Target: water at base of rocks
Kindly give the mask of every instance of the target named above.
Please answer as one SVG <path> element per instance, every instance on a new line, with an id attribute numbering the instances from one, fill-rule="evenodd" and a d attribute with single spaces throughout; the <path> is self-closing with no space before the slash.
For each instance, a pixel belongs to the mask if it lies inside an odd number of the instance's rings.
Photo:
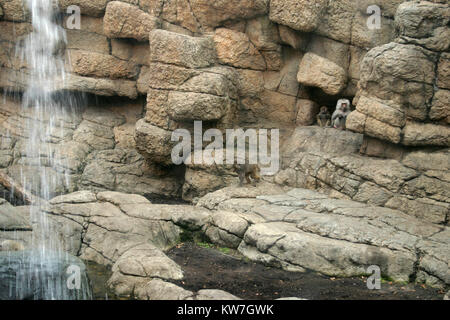
<path id="1" fill-rule="evenodd" d="M 48 252 L 43 259 L 39 251 L 27 250 L 26 251 L 0 252 L 0 300 L 88 300 L 92 298 L 89 280 L 86 273 L 86 268 L 83 262 L 79 259 L 63 252 Z"/>

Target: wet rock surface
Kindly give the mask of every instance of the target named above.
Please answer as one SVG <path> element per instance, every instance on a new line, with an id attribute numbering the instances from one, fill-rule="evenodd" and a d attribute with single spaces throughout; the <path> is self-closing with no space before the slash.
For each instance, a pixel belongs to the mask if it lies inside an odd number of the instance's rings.
<path id="1" fill-rule="evenodd" d="M 27 251 L 7 252 L 0 252 L 0 300 L 49 300 L 57 298 L 64 300 L 86 300 L 91 298 L 91 289 L 89 281 L 86 274 L 86 268 L 84 264 L 80 259 L 65 253 L 47 252 L 43 258 L 40 252 L 32 250 Z M 79 271 L 80 281 L 80 288 L 69 288 L 68 283 L 72 283 L 69 277 L 75 269 Z"/>

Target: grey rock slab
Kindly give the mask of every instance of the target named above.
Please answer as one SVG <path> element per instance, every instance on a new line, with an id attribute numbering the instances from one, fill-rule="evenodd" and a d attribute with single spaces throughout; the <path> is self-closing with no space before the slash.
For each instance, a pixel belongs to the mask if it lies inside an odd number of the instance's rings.
<path id="1" fill-rule="evenodd" d="M 216 289 L 204 289 L 199 291 L 198 290 L 195 300 L 241 300 L 241 299 L 225 291 Z"/>
<path id="2" fill-rule="evenodd" d="M 4 231 L 25 230 L 32 230 L 31 226 L 27 220 L 20 214 L 16 208 L 7 202 L 0 205 L 0 230 Z"/>
<path id="3" fill-rule="evenodd" d="M 195 294 L 192 292 L 184 289 L 174 284 L 158 279 L 154 279 L 136 289 L 136 295 L 138 299 L 145 300 L 173 300 L 171 301 L 180 300 L 185 300 L 193 296 Z"/>

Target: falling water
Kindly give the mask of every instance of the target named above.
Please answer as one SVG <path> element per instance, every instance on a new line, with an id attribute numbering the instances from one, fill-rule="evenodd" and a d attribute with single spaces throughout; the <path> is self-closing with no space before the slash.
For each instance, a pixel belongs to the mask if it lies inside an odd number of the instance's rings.
<path id="1" fill-rule="evenodd" d="M 76 107 L 74 103 L 75 99 L 68 94 L 62 95 L 58 93 L 58 88 L 64 87 L 64 83 L 67 79 L 65 68 L 64 51 L 67 40 L 65 31 L 58 23 L 58 8 L 55 0 L 25 0 L 31 13 L 33 30 L 24 41 L 18 42 L 16 50 L 17 56 L 27 67 L 26 72 L 22 72 L 26 86 L 22 100 L 22 116 L 25 120 L 24 127 L 25 144 L 21 149 L 22 154 L 19 163 L 24 169 L 21 173 L 21 183 L 24 188 L 33 192 L 39 198 L 30 211 L 31 220 L 36 229 L 33 233 L 32 240 L 32 253 L 23 263 L 23 270 L 34 270 L 29 277 L 26 272 L 16 285 L 15 296 L 20 297 L 26 296 L 25 292 L 29 292 L 32 286 L 39 286 L 39 293 L 33 298 L 44 299 L 86 299 L 90 297 L 90 292 L 79 290 L 75 293 L 68 290 L 67 285 L 56 273 L 61 273 L 61 268 L 69 263 L 70 257 L 65 253 L 49 218 L 39 210 L 50 199 L 56 195 L 70 189 L 70 174 L 65 170 L 64 159 L 60 154 L 58 143 L 62 143 L 67 135 L 67 123 Z M 82 287 L 88 287 L 83 283 Z M 42 269 L 46 270 L 43 274 Z"/>

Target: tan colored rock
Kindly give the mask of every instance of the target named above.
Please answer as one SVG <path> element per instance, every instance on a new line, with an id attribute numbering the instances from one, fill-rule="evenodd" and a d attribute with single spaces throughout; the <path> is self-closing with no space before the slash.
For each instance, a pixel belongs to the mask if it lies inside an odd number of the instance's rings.
<path id="1" fill-rule="evenodd" d="M 221 28 L 216 30 L 214 37 L 214 41 L 219 61 L 225 64 L 240 68 L 259 70 L 266 70 L 266 62 L 261 54 L 251 42 L 246 34 L 223 28 Z"/>
<path id="2" fill-rule="evenodd" d="M 360 79 L 360 66 L 367 52 L 365 49 L 362 49 L 354 46 L 350 46 L 349 50 L 350 58 L 349 68 L 348 70 L 349 78 L 354 79 Z"/>
<path id="3" fill-rule="evenodd" d="M 262 16 L 251 20 L 247 22 L 246 29 L 246 33 L 249 39 L 258 49 L 269 50 L 278 50 L 279 46 L 280 39 L 277 26 L 272 22 L 271 22 L 267 16 Z"/>
<path id="4" fill-rule="evenodd" d="M 158 0 L 151 0 L 149 5 L 149 9 L 146 11 L 160 18 L 164 21 L 171 24 L 170 26 L 164 23 L 165 29 L 168 26 L 167 30 L 174 31 L 173 28 L 182 29 L 189 32 L 199 32 L 201 27 L 192 10 L 192 7 L 190 1 L 167 1 L 169 2 Z M 143 3 L 141 0 L 141 7 L 144 7 Z"/>
<path id="5" fill-rule="evenodd" d="M 349 66 L 349 45 L 335 40 L 320 36 L 312 35 L 309 43 L 306 50 L 308 53 L 312 53 L 317 55 L 330 61 L 336 64 L 345 70 L 348 70 Z"/>
<path id="6" fill-rule="evenodd" d="M 297 106 L 298 112 L 296 120 L 296 124 L 298 125 L 302 125 L 306 126 L 313 125 L 316 121 L 316 117 L 319 112 L 319 105 L 313 101 L 310 100 L 300 99 L 297 102 Z"/>
<path id="7" fill-rule="evenodd" d="M 389 141 L 393 143 L 399 143 L 401 140 L 401 135 L 402 131 L 400 127 L 395 127 L 371 117 L 368 117 L 365 123 L 365 130 L 364 132 L 370 136 Z"/>
<path id="8" fill-rule="evenodd" d="M 105 36 L 96 33 L 88 32 L 80 30 L 66 30 L 67 38 L 67 42 L 66 49 L 72 49 L 83 50 L 105 54 L 109 54 L 110 48 L 108 40 Z"/>
<path id="9" fill-rule="evenodd" d="M 110 55 L 81 50 L 70 50 L 69 54 L 72 68 L 72 71 L 80 75 L 115 79 L 122 78 L 134 79 L 137 75 L 139 69 L 134 63 L 118 59 Z"/>
<path id="10" fill-rule="evenodd" d="M 136 81 L 117 79 L 118 80 L 110 79 L 102 79 L 78 76 L 74 75 L 70 75 L 62 85 L 62 89 L 77 91 L 82 92 L 87 92 L 92 93 L 97 95 L 108 96 L 124 96 L 133 99 L 137 97 Z"/>
<path id="11" fill-rule="evenodd" d="M 231 106 L 230 99 L 209 94 L 189 92 L 181 92 L 171 91 L 168 96 L 167 106 L 168 108 L 167 112 L 170 118 L 176 121 L 181 121 L 179 122 L 198 120 L 209 121 L 221 119 L 229 110 Z"/>
<path id="12" fill-rule="evenodd" d="M 347 80 L 346 72 L 343 68 L 332 62 L 313 53 L 306 53 L 300 63 L 297 79 L 299 83 L 308 86 L 319 87 L 326 93 L 330 95 L 337 95 L 345 88 Z"/>
<path id="13" fill-rule="evenodd" d="M 149 65 L 149 48 L 148 44 L 140 43 L 132 43 L 126 39 L 111 39 L 111 55 L 112 55 L 120 59 L 129 61 L 139 65 Z"/>
<path id="14" fill-rule="evenodd" d="M 294 96 L 297 96 L 299 92 L 299 84 L 297 80 L 297 75 L 299 63 L 300 59 L 301 61 L 302 54 L 298 52 L 286 52 L 284 59 L 283 68 L 278 72 L 271 73 L 277 75 L 277 79 L 274 83 L 274 86 L 269 90 L 275 90 L 283 94 Z M 266 84 L 266 88 L 269 89 L 267 85 L 267 78 L 265 77 Z"/>
<path id="15" fill-rule="evenodd" d="M 195 294 L 192 292 L 184 289 L 174 284 L 158 279 L 154 279 L 146 283 L 141 285 L 137 287 L 136 291 L 136 295 L 138 299 L 143 300 L 185 300 L 193 296 Z"/>
<path id="16" fill-rule="evenodd" d="M 0 8 L 2 8 L 2 13 L 3 19 L 16 22 L 22 22 L 30 20 L 30 14 L 29 10 L 24 1 L 20 0 L 0 0 Z"/>
<path id="17" fill-rule="evenodd" d="M 357 106 L 357 110 L 360 112 L 378 120 L 384 122 L 393 126 L 402 127 L 405 125 L 406 121 L 405 115 L 401 109 L 401 106 L 396 105 L 391 102 L 382 100 L 372 97 L 360 96 Z"/>
<path id="18" fill-rule="evenodd" d="M 230 79 L 225 72 L 225 74 L 216 73 L 212 68 L 211 72 L 207 71 L 201 73 L 192 77 L 177 88 L 180 91 L 185 91 L 189 92 L 209 94 L 221 97 L 229 97 L 232 99 L 238 99 L 237 90 L 233 83 L 234 79 L 230 81 Z"/>
<path id="19" fill-rule="evenodd" d="M 71 74 L 65 79 L 56 79 L 55 82 L 59 85 L 54 89 L 59 90 L 67 90 L 79 92 L 85 92 L 103 96 L 122 96 L 135 99 L 138 95 L 135 81 L 120 79 L 108 79 L 87 77 Z M 13 70 L 4 68 L 0 68 L 0 87 L 12 89 L 21 91 L 25 89 L 26 85 L 24 82 L 23 74 Z"/>
<path id="20" fill-rule="evenodd" d="M 328 3 L 324 11 L 317 28 L 316 33 L 331 39 L 348 44 L 351 42 L 351 30 L 359 1 L 347 0 L 341 0 L 339 1 L 332 1 Z M 361 9 L 361 11 L 366 11 L 367 7 Z"/>
<path id="21" fill-rule="evenodd" d="M 433 170 L 438 169 L 444 169 L 447 167 L 450 160 L 450 152 L 445 150 L 441 152 L 431 152 L 427 151 L 417 151 L 408 153 L 403 159 L 402 162 L 404 165 L 421 171 Z"/>
<path id="22" fill-rule="evenodd" d="M 393 22 L 390 18 L 381 17 L 381 28 L 379 29 L 370 30 L 367 26 L 367 22 L 370 17 L 364 13 L 360 12 L 356 12 L 353 22 L 351 32 L 351 43 L 357 47 L 369 49 L 378 46 L 388 43 L 394 40 L 396 36 L 395 31 L 395 27 Z"/>
<path id="23" fill-rule="evenodd" d="M 309 36 L 307 34 L 301 33 L 288 27 L 283 25 L 278 26 L 279 30 L 279 34 L 281 42 L 288 45 L 297 50 L 304 50 L 307 45 L 309 40 Z"/>
<path id="24" fill-rule="evenodd" d="M 192 37 L 167 31 L 163 30 L 153 30 L 150 34 L 150 53 L 149 55 L 150 63 L 155 62 L 160 62 L 168 64 L 172 64 L 189 68 L 204 68 L 212 65 L 215 61 L 214 44 L 210 37 Z"/>
<path id="25" fill-rule="evenodd" d="M 192 12 L 201 25 L 207 28 L 207 29 L 216 27 L 222 25 L 222 22 L 234 20 L 243 20 L 266 14 L 268 11 L 268 0 L 235 0 L 221 1 L 199 0 L 191 0 L 189 1 Z"/>
<path id="26" fill-rule="evenodd" d="M 262 50 L 261 53 L 266 63 L 266 69 L 272 71 L 278 71 L 282 68 L 283 64 L 283 60 L 281 47 L 279 47 L 278 50 L 267 50 L 269 51 Z"/>
<path id="27" fill-rule="evenodd" d="M 295 120 L 295 113 L 296 99 L 295 97 L 272 91 L 268 90 L 264 90 L 260 97 L 262 104 L 257 104 L 255 109 L 253 110 L 256 116 L 260 119 L 268 119 L 271 123 L 286 124 L 292 124 Z"/>
<path id="28" fill-rule="evenodd" d="M 442 120 L 449 124 L 450 124 L 450 90 L 438 90 L 435 94 L 433 100 L 431 108 L 429 114 L 430 120 Z"/>
<path id="29" fill-rule="evenodd" d="M 262 71 L 257 71 L 245 69 L 238 69 L 239 81 L 238 80 L 239 85 L 238 86 L 240 96 L 256 96 L 264 90 L 264 80 Z"/>
<path id="30" fill-rule="evenodd" d="M 147 66 L 142 66 L 140 71 L 139 76 L 136 83 L 137 89 L 140 94 L 147 94 L 149 87 L 148 83 L 149 83 L 151 79 L 151 75 L 149 71 L 149 67 Z"/>
<path id="31" fill-rule="evenodd" d="M 242 300 L 236 296 L 222 290 L 210 289 L 204 289 L 197 292 L 196 300 L 201 300 L 205 301 L 212 300 L 218 301 L 219 300 Z"/>
<path id="32" fill-rule="evenodd" d="M 80 7 L 81 13 L 84 15 L 93 16 L 97 17 L 102 16 L 105 11 L 106 6 L 109 0 L 58 0 L 60 5 L 60 8 L 65 10 L 68 7 L 72 5 L 76 5 L 76 6 Z"/>
<path id="33" fill-rule="evenodd" d="M 433 97 L 433 87 L 432 85 L 435 80 L 435 63 L 436 55 L 431 52 L 414 45 L 406 45 L 393 43 L 371 49 L 365 56 L 361 65 L 361 72 L 359 85 L 362 90 L 367 92 L 369 96 L 373 96 L 385 100 L 391 100 L 397 104 L 401 105 L 406 115 L 414 119 L 422 121 L 426 119 L 428 111 L 427 108 L 428 101 Z"/>
<path id="34" fill-rule="evenodd" d="M 312 1 L 302 0 L 272 0 L 270 3 L 270 11 L 269 16 L 271 20 L 277 23 L 291 27 L 293 29 L 306 32 L 314 31 L 318 26 L 324 10 L 328 2 L 323 0 Z"/>
<path id="35" fill-rule="evenodd" d="M 79 31 L 93 33 L 99 34 L 104 36 L 103 19 L 103 15 L 100 17 L 94 17 L 87 15 L 82 15 L 81 30 L 78 30 Z M 69 16 L 65 16 L 63 22 L 63 27 L 65 27 L 67 31 L 68 30 L 75 30 L 77 29 L 67 29 L 67 21 L 69 18 Z"/>
<path id="36" fill-rule="evenodd" d="M 135 134 L 136 148 L 141 155 L 153 162 L 169 165 L 173 164 L 171 160 L 171 155 L 173 144 L 171 141 L 171 132 L 160 128 L 150 124 L 141 119 L 136 123 Z"/>
<path id="37" fill-rule="evenodd" d="M 156 90 L 149 88 L 148 90 L 145 120 L 149 123 L 161 128 L 168 130 L 174 130 L 175 126 L 174 122 L 170 119 L 167 113 L 167 103 L 169 91 L 163 90 Z"/>
<path id="38" fill-rule="evenodd" d="M 158 18 L 154 17 L 134 6 L 118 1 L 113 1 L 108 3 L 105 13 L 104 22 L 104 34 L 110 38 L 133 38 L 139 41 L 148 41 L 150 31 L 159 27 L 160 26 L 160 22 Z"/>
<path id="39" fill-rule="evenodd" d="M 191 78 L 201 73 L 195 70 L 177 66 L 175 65 L 152 62 L 148 68 L 149 78 L 147 85 L 148 86 L 155 89 L 176 90 L 187 81 Z"/>
<path id="40" fill-rule="evenodd" d="M 364 133 L 367 117 L 366 115 L 361 113 L 356 110 L 356 111 L 351 112 L 348 116 L 346 122 L 346 127 L 348 130 L 360 133 Z"/>
<path id="41" fill-rule="evenodd" d="M 2 40 L 14 42 L 25 37 L 27 34 L 31 33 L 33 29 L 31 24 L 26 22 L 20 23 L 19 22 L 15 23 L 7 21 L 0 21 L 0 28 L 3 32 L 0 32 L 0 40 Z"/>
<path id="42" fill-rule="evenodd" d="M 443 53 L 438 64 L 438 68 L 437 75 L 438 79 L 437 80 L 437 85 L 442 88 L 449 89 L 450 89 L 450 54 Z"/>
<path id="43" fill-rule="evenodd" d="M 361 145 L 360 154 L 362 154 L 370 157 L 374 157 L 390 159 L 401 160 L 405 152 L 402 146 L 390 143 L 386 141 L 381 140 L 367 136 L 364 136 L 363 140 L 363 144 Z"/>
<path id="44" fill-rule="evenodd" d="M 395 22 L 400 33 L 399 35 L 414 38 L 426 38 L 434 35 L 435 30 L 440 27 L 448 26 L 448 22 L 450 21 L 450 7 L 446 4 L 433 3 L 428 1 L 424 1 L 422 2 L 406 2 L 399 5 L 395 18 Z"/>
<path id="45" fill-rule="evenodd" d="M 404 136 L 402 142 L 403 144 L 411 146 L 423 146 L 427 145 L 446 146 L 450 146 L 450 127 L 446 125 L 429 124 L 425 124 L 414 122 L 408 122 L 403 130 L 403 134 Z"/>
<path id="46" fill-rule="evenodd" d="M 423 220 L 433 223 L 437 224 L 441 224 L 445 222 L 446 216 L 450 209 L 450 205 L 445 203 L 439 202 L 429 199 L 416 199 L 412 200 L 405 197 L 395 196 L 386 203 L 386 207 L 399 210 L 417 218 Z"/>

